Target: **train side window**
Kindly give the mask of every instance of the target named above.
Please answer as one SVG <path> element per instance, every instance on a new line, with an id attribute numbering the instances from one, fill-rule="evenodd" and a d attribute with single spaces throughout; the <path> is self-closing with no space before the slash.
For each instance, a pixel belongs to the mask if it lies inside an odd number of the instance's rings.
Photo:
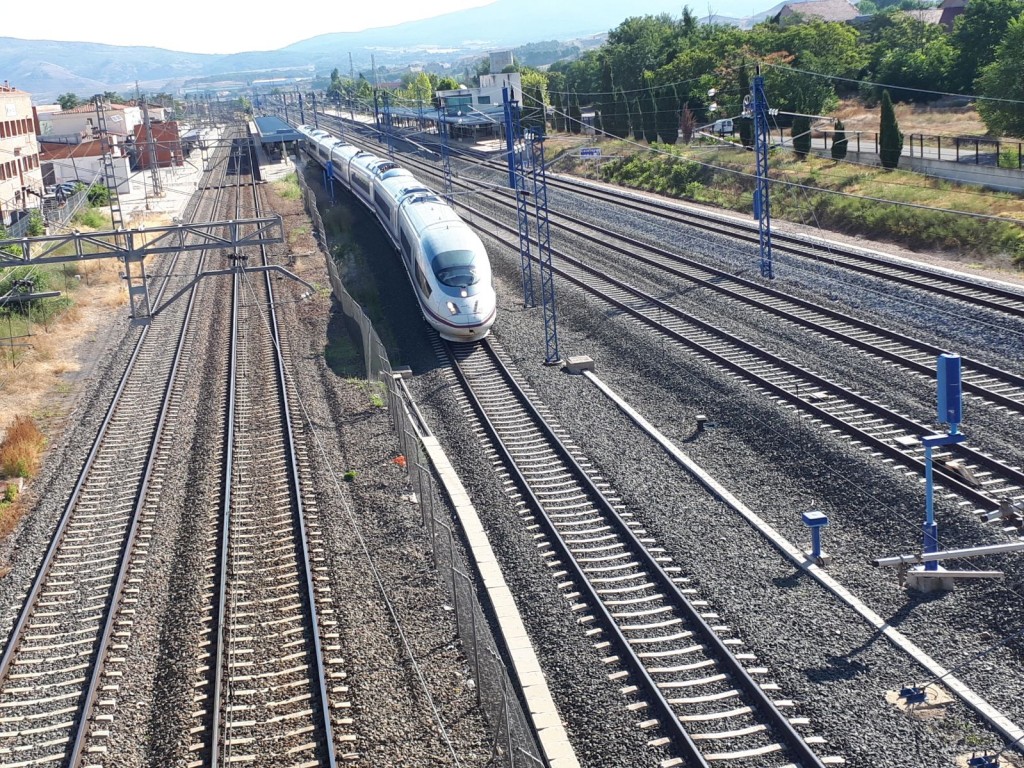
<path id="1" fill-rule="evenodd" d="M 411 260 L 412 256 L 412 250 L 404 229 L 400 229 L 400 241 L 403 254 L 407 260 Z"/>
<path id="2" fill-rule="evenodd" d="M 430 286 L 418 264 L 416 267 L 416 276 L 422 291 L 425 297 L 429 298 L 432 291 Z"/>
<path id="3" fill-rule="evenodd" d="M 374 198 L 376 205 L 381 214 L 386 220 L 390 222 L 391 216 L 391 210 L 386 200 L 380 193 L 375 191 Z"/>

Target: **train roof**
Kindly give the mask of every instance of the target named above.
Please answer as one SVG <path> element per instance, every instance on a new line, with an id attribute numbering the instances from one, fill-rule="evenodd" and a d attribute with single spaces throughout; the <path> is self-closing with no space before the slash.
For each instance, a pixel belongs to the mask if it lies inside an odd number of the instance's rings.
<path id="1" fill-rule="evenodd" d="M 453 227 L 469 229 L 466 224 L 458 216 L 449 205 L 435 194 L 414 193 L 406 200 L 402 201 L 401 208 L 405 215 L 418 233 L 422 234 L 427 230 L 437 227 L 442 229 Z"/>

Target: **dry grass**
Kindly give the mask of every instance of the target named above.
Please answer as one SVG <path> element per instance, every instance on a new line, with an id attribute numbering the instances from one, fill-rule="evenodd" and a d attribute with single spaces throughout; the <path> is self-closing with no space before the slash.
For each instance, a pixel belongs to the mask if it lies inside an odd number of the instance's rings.
<path id="1" fill-rule="evenodd" d="M 895 109 L 900 129 L 905 135 L 916 134 L 951 136 L 987 136 L 987 129 L 973 106 L 961 106 L 962 99 L 954 100 L 943 99 L 929 104 L 896 104 Z M 832 116 L 842 120 L 847 131 L 862 131 L 872 134 L 879 130 L 880 106 L 868 110 L 858 99 L 844 100 L 840 107 Z"/>
<path id="2" fill-rule="evenodd" d="M 13 421 L 0 444 L 0 470 L 8 477 L 32 477 L 38 469 L 46 441 L 32 418 L 20 414 Z"/>
<path id="3" fill-rule="evenodd" d="M 32 327 L 32 336 L 25 340 L 32 346 L 18 353 L 13 364 L 8 349 L 0 350 L 0 410 L 0 432 L 20 413 L 33 413 L 45 424 L 49 417 L 58 415 L 55 406 L 71 387 L 64 377 L 79 370 L 81 366 L 79 345 L 84 341 L 101 333 L 115 312 L 122 312 L 128 298 L 120 277 L 120 263 L 111 259 L 78 262 L 68 265 L 71 277 L 78 286 L 74 291 L 74 305 L 47 328 L 37 324 Z M 0 335 L 7 336 L 7 327 L 0 323 Z"/>

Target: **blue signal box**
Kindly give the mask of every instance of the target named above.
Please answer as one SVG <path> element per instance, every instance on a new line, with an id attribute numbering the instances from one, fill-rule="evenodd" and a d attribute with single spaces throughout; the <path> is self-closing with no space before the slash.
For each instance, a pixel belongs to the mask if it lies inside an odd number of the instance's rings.
<path id="1" fill-rule="evenodd" d="M 938 395 L 937 400 L 937 414 L 939 423 L 948 423 L 954 433 L 962 419 L 961 359 L 959 355 L 941 354 L 938 359 L 937 372 Z"/>

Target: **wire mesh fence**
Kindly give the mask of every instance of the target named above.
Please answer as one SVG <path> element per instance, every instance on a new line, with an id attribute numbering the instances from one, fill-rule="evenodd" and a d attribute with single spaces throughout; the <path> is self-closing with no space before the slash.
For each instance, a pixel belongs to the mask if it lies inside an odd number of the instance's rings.
<path id="1" fill-rule="evenodd" d="M 394 374 L 385 348 L 364 310 L 346 291 L 330 253 L 316 198 L 300 172 L 298 176 L 306 208 L 313 222 L 314 236 L 325 258 L 335 299 L 359 333 L 367 380 L 385 384 L 393 428 L 399 440 L 410 483 L 420 506 L 423 525 L 430 539 L 433 562 L 449 596 L 464 654 L 472 672 L 478 702 L 491 729 L 492 752 L 491 765 L 512 768 L 533 768 L 546 765 L 519 693 L 490 628 L 489 611 L 480 598 L 478 574 L 464 552 L 451 504 L 424 448 L 423 439 L 430 431 L 417 416 L 417 410 L 399 375 Z"/>

